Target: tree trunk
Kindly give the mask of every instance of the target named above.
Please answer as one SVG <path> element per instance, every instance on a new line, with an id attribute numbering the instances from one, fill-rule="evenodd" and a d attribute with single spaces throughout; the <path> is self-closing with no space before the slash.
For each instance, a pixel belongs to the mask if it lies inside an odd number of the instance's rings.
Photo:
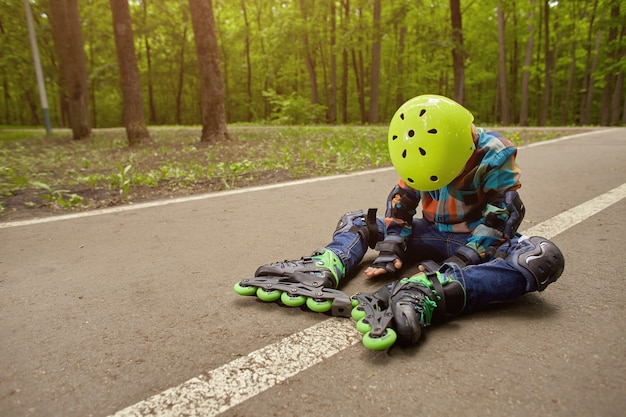
<path id="1" fill-rule="evenodd" d="M 181 37 L 181 41 L 179 59 L 178 82 L 177 86 L 176 101 L 176 122 L 178 125 L 182 124 L 182 100 L 184 87 L 185 73 L 185 50 L 187 34 L 188 26 L 184 23 Z"/>
<path id="2" fill-rule="evenodd" d="M 50 21 L 52 26 L 54 42 L 60 59 L 61 74 L 64 97 L 68 104 L 69 125 L 73 133 L 73 139 L 77 140 L 87 137 L 91 134 L 91 128 L 88 105 L 88 86 L 83 36 L 78 11 L 77 0 L 49 0 Z"/>
<path id="3" fill-rule="evenodd" d="M 319 102 L 315 60 L 314 60 L 312 52 L 310 50 L 308 35 L 308 13 L 306 5 L 306 0 L 300 0 L 300 7 L 304 23 L 304 28 L 302 38 L 304 53 L 305 65 L 309 76 L 310 90 L 310 100 L 312 104 L 318 104 Z"/>
<path id="4" fill-rule="evenodd" d="M 252 111 L 251 107 L 253 102 L 252 91 L 252 69 L 250 53 L 250 26 L 247 15 L 247 11 L 246 7 L 245 0 L 241 0 L 241 5 L 243 18 L 244 22 L 245 32 L 245 42 L 244 49 L 246 65 L 246 84 L 247 106 L 247 121 L 252 121 Z"/>
<path id="5" fill-rule="evenodd" d="M 462 26 L 462 18 L 460 4 L 460 0 L 450 0 L 450 5 L 453 45 L 452 54 L 453 62 L 454 84 L 454 99 L 459 103 L 463 105 L 465 100 L 464 94 L 465 92 L 464 88 L 465 84 L 464 76 L 464 52 Z"/>
<path id="6" fill-rule="evenodd" d="M 501 121 L 502 125 L 510 125 L 509 102 L 507 90 L 506 57 L 505 24 L 505 20 L 502 2 L 499 0 L 497 7 L 498 34 L 499 44 L 498 75 L 498 86 L 500 103 Z"/>
<path id="7" fill-rule="evenodd" d="M 262 33 L 264 29 L 261 23 L 262 21 L 262 5 L 261 7 L 262 0 L 255 0 L 256 10 L 256 14 L 257 32 Z M 263 84 L 263 91 L 268 91 L 270 84 L 270 75 L 266 70 L 268 67 L 268 59 L 266 58 L 263 61 L 262 72 L 264 73 Z M 264 100 L 263 107 L 263 118 L 266 119 L 268 118 L 271 112 L 271 107 L 268 100 Z M 267 57 L 265 49 L 265 45 L 263 37 L 259 36 L 258 42 L 260 43 L 260 49 L 262 56 Z"/>
<path id="8" fill-rule="evenodd" d="M 362 52 L 359 48 L 358 53 L 353 47 L 351 52 L 355 77 L 361 122 L 363 124 L 367 123 L 367 114 L 365 104 L 365 76 Z M 363 38 L 359 33 L 357 45 L 363 45 Z M 363 14 L 359 8 L 358 13 L 359 19 L 361 19 Z"/>
<path id="9" fill-rule="evenodd" d="M 380 27 L 381 13 L 381 0 L 374 0 L 373 17 L 373 41 L 371 55 L 372 59 L 371 66 L 370 91 L 369 116 L 369 123 L 378 123 L 379 97 L 380 67 L 381 57 Z"/>
<path id="10" fill-rule="evenodd" d="M 145 123 L 140 81 L 134 45 L 134 41 L 129 8 L 127 0 L 109 0 L 112 10 L 114 35 L 119 65 L 123 105 L 123 116 L 129 145 L 136 145 L 149 138 L 149 134 Z"/>
<path id="11" fill-rule="evenodd" d="M 328 123 L 335 123 L 337 119 L 337 74 L 336 43 L 336 4 L 335 0 L 331 0 L 330 3 L 330 81 L 330 91 L 328 101 L 328 106 L 327 119 Z"/>
<path id="12" fill-rule="evenodd" d="M 156 108 L 154 98 L 154 88 L 152 76 L 152 65 L 151 48 L 149 40 L 149 34 L 145 32 L 144 37 L 144 44 L 146 57 L 147 69 L 148 98 L 149 108 L 149 118 L 150 124 L 157 124 Z M 142 1 L 143 10 L 144 28 L 148 27 L 147 26 L 147 0 Z"/>
<path id="13" fill-rule="evenodd" d="M 600 106 L 600 125 L 607 126 L 611 124 L 611 115 L 613 96 L 616 93 L 615 86 L 617 79 L 617 72 L 609 70 L 605 72 L 604 81 L 604 86 Z M 611 25 L 608 31 L 608 35 L 606 43 L 608 50 L 605 60 L 605 67 L 611 68 L 612 66 L 616 65 L 619 58 L 619 49 L 616 45 L 616 41 L 618 37 L 618 27 L 615 22 L 619 21 L 619 14 L 620 12 L 619 3 L 611 8 L 610 19 Z"/>
<path id="14" fill-rule="evenodd" d="M 552 72 L 552 53 L 550 50 L 550 0 L 544 0 L 543 7 L 544 12 L 543 15 L 544 29 L 543 52 L 544 63 L 543 82 L 543 99 L 541 103 L 541 108 L 539 112 L 538 126 L 545 126 L 548 119 L 548 113 L 550 110 L 550 85 L 552 82 L 550 75 Z"/>
<path id="15" fill-rule="evenodd" d="M 599 31 L 597 32 L 593 56 L 590 69 L 589 78 L 586 91 L 584 97 L 584 107 L 585 111 L 581 113 L 581 124 L 586 125 L 591 123 L 591 113 L 592 109 L 595 84 L 595 80 L 593 76 L 597 69 L 602 42 L 603 32 Z"/>
<path id="16" fill-rule="evenodd" d="M 342 66 L 341 99 L 341 105 L 342 123 L 348 123 L 348 88 L 349 66 L 349 56 L 348 49 L 345 45 L 345 41 L 344 40 L 342 51 Z M 344 36 L 349 29 L 350 5 L 349 0 L 345 0 L 342 4 L 343 10 L 343 28 L 342 32 Z"/>
<path id="17" fill-rule="evenodd" d="M 576 56 L 577 36 L 578 16 L 576 2 L 573 5 L 573 11 L 570 17 L 572 22 L 569 26 L 569 32 L 570 44 L 569 42 L 570 59 L 567 83 L 561 99 L 561 108 L 560 125 L 565 125 L 568 123 L 571 106 L 570 103 L 576 72 L 576 65 L 577 61 Z"/>
<path id="18" fill-rule="evenodd" d="M 528 28 L 528 39 L 526 45 L 524 64 L 522 75 L 521 93 L 520 102 L 520 111 L 519 122 L 520 126 L 528 126 L 528 120 L 529 96 L 530 72 L 530 68 L 532 64 L 532 57 L 534 45 L 534 22 L 535 0 L 530 0 L 530 10 L 528 18 L 529 23 Z"/>
<path id="19" fill-rule="evenodd" d="M 190 10 L 198 59 L 199 68 L 202 120 L 203 127 L 201 141 L 206 142 L 215 142 L 229 139 L 226 120 L 224 85 L 221 73 L 218 52 L 218 45 L 216 37 L 212 0 L 189 0 Z"/>
<path id="20" fill-rule="evenodd" d="M 397 71 L 398 83 L 396 88 L 395 103 L 396 108 L 399 108 L 406 100 L 404 94 L 405 83 L 404 78 L 404 65 L 405 41 L 407 30 L 406 26 L 402 25 L 399 30 L 398 51 L 398 62 Z"/>
<path id="21" fill-rule="evenodd" d="M 595 0 L 589 21 L 586 45 L 586 55 L 585 70 L 583 80 L 581 100 L 580 111 L 579 110 L 581 124 L 588 124 L 590 116 L 590 102 L 589 98 L 592 97 L 593 86 L 592 51 L 592 42 L 593 26 L 597 9 L 598 0 Z"/>

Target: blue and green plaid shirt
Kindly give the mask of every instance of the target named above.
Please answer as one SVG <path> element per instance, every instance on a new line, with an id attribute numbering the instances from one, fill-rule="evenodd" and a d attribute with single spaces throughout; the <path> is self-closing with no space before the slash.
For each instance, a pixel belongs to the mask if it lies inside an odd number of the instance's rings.
<path id="1" fill-rule="evenodd" d="M 514 190 L 520 187 L 520 169 L 515 165 L 516 147 L 511 141 L 494 132 L 487 132 L 476 127 L 473 131 L 476 148 L 462 172 L 453 182 L 438 190 L 427 192 L 411 189 L 401 179 L 397 186 L 414 193 L 422 205 L 423 217 L 436 224 L 441 232 L 472 233 L 472 235 L 466 244 L 481 253 L 487 248 L 502 241 L 502 232 L 485 225 L 485 217 L 492 212 L 506 220 L 508 213 L 505 209 L 489 204 L 498 196 L 509 190 Z M 407 237 L 411 235 L 411 223 L 390 216 L 391 208 L 395 203 L 397 195 L 393 192 L 389 195 L 387 214 L 385 221 L 387 234 L 397 234 Z"/>

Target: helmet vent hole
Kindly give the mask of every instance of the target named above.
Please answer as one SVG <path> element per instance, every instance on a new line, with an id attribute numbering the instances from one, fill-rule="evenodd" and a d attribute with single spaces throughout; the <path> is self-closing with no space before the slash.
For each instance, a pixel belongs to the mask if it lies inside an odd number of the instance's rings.
<path id="1" fill-rule="evenodd" d="M 436 182 L 438 181 L 438 177 L 433 175 L 433 176 L 430 177 L 430 179 L 432 182 Z"/>
<path id="2" fill-rule="evenodd" d="M 422 148 L 420 146 L 419 151 L 422 156 L 425 156 L 426 155 L 426 151 Z"/>
<path id="3" fill-rule="evenodd" d="M 419 114 L 419 117 L 422 117 L 426 112 L 426 110 L 424 109 L 422 109 Z"/>
<path id="4" fill-rule="evenodd" d="M 392 140 L 396 140 L 398 136 L 397 135 L 393 135 L 392 138 Z"/>
<path id="5" fill-rule="evenodd" d="M 409 129 L 408 134 L 409 137 L 413 137 L 415 133 L 414 130 L 410 130 Z"/>
<path id="6" fill-rule="evenodd" d="M 429 132 L 428 133 L 432 134 L 436 134 L 437 133 L 437 129 L 431 129 L 427 131 Z"/>
<path id="7" fill-rule="evenodd" d="M 407 154 L 407 150 L 405 149 L 402 154 L 402 157 L 405 158 L 406 158 Z"/>
<path id="8" fill-rule="evenodd" d="M 402 113 L 401 115 L 400 113 L 400 117 L 403 121 L 404 119 L 404 114 Z"/>
<path id="9" fill-rule="evenodd" d="M 414 180 L 413 179 L 409 177 L 408 179 L 407 177 L 407 181 L 411 183 L 414 183 Z"/>

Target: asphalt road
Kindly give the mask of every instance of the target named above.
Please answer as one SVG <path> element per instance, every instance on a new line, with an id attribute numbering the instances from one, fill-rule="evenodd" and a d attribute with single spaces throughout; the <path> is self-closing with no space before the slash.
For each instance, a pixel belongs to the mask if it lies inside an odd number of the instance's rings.
<path id="1" fill-rule="evenodd" d="M 373 207 L 383 210 L 386 197 L 396 180 L 392 169 L 209 196 L 36 223 L 0 224 L 0 416 L 217 415 L 228 416 L 319 415 L 348 416 L 394 415 L 403 416 L 622 416 L 626 407 L 626 282 L 621 264 L 626 246 L 626 199 L 622 199 L 626 175 L 626 128 L 605 130 L 520 149 L 518 161 L 523 170 L 521 195 L 528 211 L 522 230 L 539 230 L 545 224 L 566 256 L 566 269 L 561 279 L 541 294 L 527 294 L 518 300 L 432 328 L 417 346 L 380 352 L 367 351 L 361 344 L 350 320 L 264 303 L 234 294 L 232 284 L 250 275 L 263 263 L 306 255 L 328 242 L 338 219 L 345 211 Z M 347 293 L 375 290 L 385 281 L 367 281 L 361 273 L 342 286 Z M 560 222 L 555 221 L 569 211 L 574 214 Z M 587 211 L 589 201 L 598 213 Z"/>

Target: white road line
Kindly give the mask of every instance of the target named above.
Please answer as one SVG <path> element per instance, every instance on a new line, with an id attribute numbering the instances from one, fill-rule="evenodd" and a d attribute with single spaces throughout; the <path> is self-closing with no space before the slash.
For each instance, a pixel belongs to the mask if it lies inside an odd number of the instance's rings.
<path id="1" fill-rule="evenodd" d="M 361 337 L 351 320 L 331 318 L 222 366 L 209 372 L 124 409 L 116 413 L 114 417 L 128 417 L 157 416 L 165 417 L 182 416 L 197 416 L 208 417 L 215 416 L 245 401 L 294 375 L 307 369 L 327 358 L 358 343 Z M 540 235 L 550 239 L 625 198 L 626 194 L 626 183 L 524 231 L 527 236 Z"/>
<path id="2" fill-rule="evenodd" d="M 360 341 L 361 337 L 350 320 L 331 318 L 265 347 L 233 361 L 196 378 L 192 378 L 186 382 L 118 412 L 114 417 L 165 416 L 199 416 L 206 417 L 215 416 L 237 405 Z"/>
<path id="3" fill-rule="evenodd" d="M 626 197 L 626 183 L 625 183 L 595 198 L 557 215 L 548 220 L 530 228 L 523 233 L 530 236 L 536 235 L 550 239 L 577 224 Z"/>
<path id="4" fill-rule="evenodd" d="M 66 220 L 82 218 L 100 215 L 130 211 L 141 209 L 195 201 L 223 197 L 233 195 L 269 190 L 286 187 L 353 177 L 389 171 L 394 167 L 386 167 L 372 170 L 322 177 L 317 177 L 293 181 L 246 188 L 241 188 L 186 197 L 148 202 L 95 210 L 64 215 L 20 221 L 13 221 L 4 223 L 0 223 L 0 229 L 20 226 L 24 226 Z"/>
<path id="5" fill-rule="evenodd" d="M 186 197 L 142 203 L 128 205 L 90 211 L 57 216 L 27 220 L 22 221 L 0 222 L 0 229 L 14 227 L 31 225 L 65 220 L 82 218 L 106 214 L 123 212 L 147 208 L 214 198 L 251 192 L 262 191 L 286 187 L 311 183 L 327 181 L 336 179 L 354 177 L 382 172 L 391 171 L 394 167 L 386 167 L 377 169 L 346 174 L 323 177 L 317 177 L 287 182 L 254 187 L 229 190 Z M 592 134 L 597 134 L 612 130 L 611 128 L 595 131 L 580 133 L 546 141 L 538 142 L 519 147 L 518 149 L 522 149 L 531 147 L 544 145 L 577 138 Z"/>

